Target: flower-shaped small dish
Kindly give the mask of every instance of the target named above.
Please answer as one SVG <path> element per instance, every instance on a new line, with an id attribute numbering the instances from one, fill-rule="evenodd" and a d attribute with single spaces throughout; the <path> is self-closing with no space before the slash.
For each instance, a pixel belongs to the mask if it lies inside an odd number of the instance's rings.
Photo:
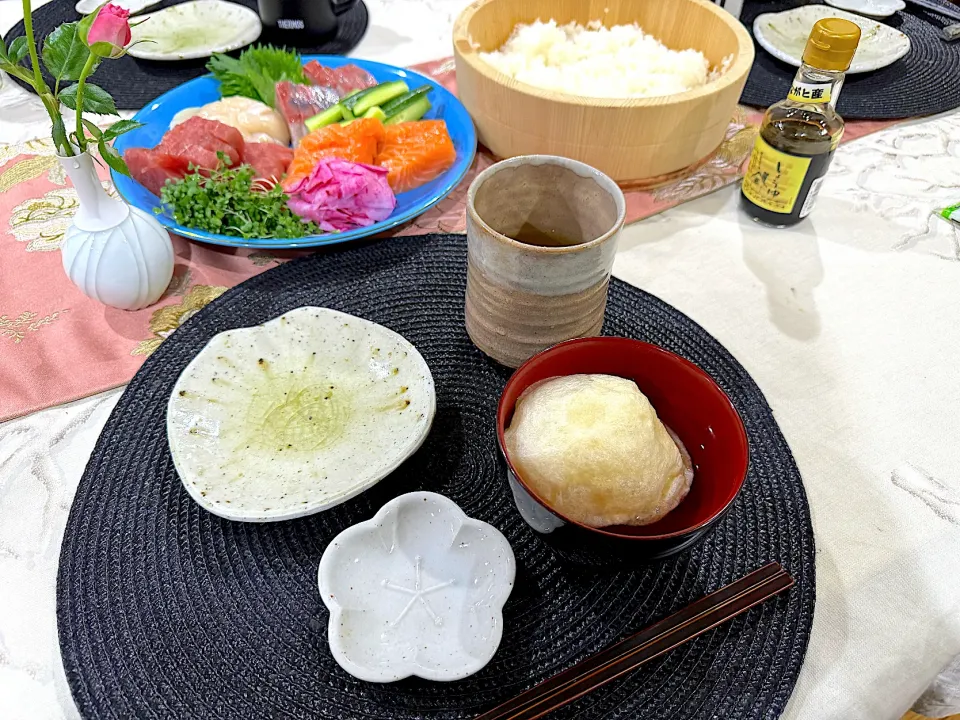
<path id="1" fill-rule="evenodd" d="M 847 74 L 863 73 L 886 67 L 903 57 L 910 51 L 911 45 L 909 37 L 895 28 L 868 18 L 823 5 L 806 5 L 776 13 L 762 13 L 754 19 L 753 31 L 756 41 L 767 51 L 780 60 L 799 68 L 809 34 L 816 22 L 824 18 L 835 17 L 851 21 L 861 28 L 861 39 Z"/>
<path id="2" fill-rule="evenodd" d="M 393 331 L 369 321 L 325 308 L 301 307 L 255 327 L 228 330 L 215 336 L 186 367 L 174 386 L 167 410 L 167 432 L 173 462 L 184 486 L 194 500 L 210 512 L 230 520 L 263 522 L 296 518 L 330 508 L 362 492 L 388 475 L 421 446 L 429 431 L 437 407 L 431 370 L 412 344 Z"/>
<path id="3" fill-rule="evenodd" d="M 363 681 L 386 683 L 413 676 L 435 681 L 455 681 L 476 673 L 491 660 L 500 643 L 503 626 L 502 609 L 513 587 L 516 563 L 509 543 L 497 529 L 487 523 L 467 517 L 453 501 L 432 492 L 413 492 L 390 501 L 371 519 L 344 530 L 327 546 L 319 565 L 318 580 L 321 596 L 330 613 L 328 637 L 333 657 L 344 670 Z"/>

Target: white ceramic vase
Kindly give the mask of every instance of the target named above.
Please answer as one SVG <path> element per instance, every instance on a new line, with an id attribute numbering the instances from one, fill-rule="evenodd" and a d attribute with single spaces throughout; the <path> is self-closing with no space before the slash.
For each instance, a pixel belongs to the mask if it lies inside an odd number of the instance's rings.
<path id="1" fill-rule="evenodd" d="M 79 207 L 61 245 L 64 270 L 73 283 L 86 295 L 106 305 L 126 310 L 136 310 L 157 302 L 173 278 L 174 252 L 169 234 L 153 215 L 107 195 L 97 174 L 93 158 L 85 152 L 70 157 L 60 156 L 59 160 L 78 194 Z"/>

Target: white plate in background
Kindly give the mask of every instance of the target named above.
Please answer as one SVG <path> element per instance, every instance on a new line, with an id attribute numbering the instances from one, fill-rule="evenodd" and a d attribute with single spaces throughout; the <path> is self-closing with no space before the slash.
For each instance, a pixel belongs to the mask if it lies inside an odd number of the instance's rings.
<path id="1" fill-rule="evenodd" d="M 129 11 L 132 16 L 142 11 L 159 3 L 162 0 L 111 0 L 111 3 Z M 91 13 L 103 4 L 103 0 L 81 0 L 75 5 L 75 10 L 81 15 L 86 15 Z"/>
<path id="2" fill-rule="evenodd" d="M 132 28 L 132 46 L 127 50 L 131 56 L 142 59 L 160 61 L 172 61 L 204 58 L 219 52 L 226 52 L 247 46 L 258 39 L 263 29 L 258 14 L 248 7 L 220 0 L 194 0 L 137 17 L 140 24 Z"/>
<path id="3" fill-rule="evenodd" d="M 811 29 L 818 20 L 830 17 L 837 17 L 856 23 L 861 29 L 861 40 L 848 74 L 868 72 L 888 66 L 904 56 L 910 51 L 911 43 L 905 34 L 885 24 L 857 15 L 822 5 L 809 5 L 777 13 L 765 13 L 756 17 L 753 24 L 754 37 L 763 48 L 775 57 L 796 67 L 800 67 L 803 52 Z"/>
<path id="4" fill-rule="evenodd" d="M 906 5 L 904 0 L 824 0 L 831 6 L 862 15 L 874 18 L 885 18 L 905 9 Z"/>

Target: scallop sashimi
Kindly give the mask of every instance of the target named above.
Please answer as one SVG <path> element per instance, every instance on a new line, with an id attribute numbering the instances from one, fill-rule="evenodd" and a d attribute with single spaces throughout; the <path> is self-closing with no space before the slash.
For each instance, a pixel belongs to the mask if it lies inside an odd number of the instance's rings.
<path id="1" fill-rule="evenodd" d="M 395 194 L 414 189 L 436 178 L 453 165 L 456 158 L 455 148 L 443 120 L 422 120 L 413 122 L 400 123 L 386 126 L 383 147 L 376 159 L 376 164 L 389 170 L 388 181 Z"/>
<path id="2" fill-rule="evenodd" d="M 362 118 L 345 125 L 334 124 L 318 129 L 304 137 L 295 151 L 293 161 L 288 169 L 288 175 L 283 185 L 288 188 L 294 185 L 302 178 L 310 174 L 320 159 L 326 157 L 337 157 L 354 163 L 374 164 L 377 156 L 383 145 L 385 136 L 384 127 L 379 120 L 372 118 Z"/>

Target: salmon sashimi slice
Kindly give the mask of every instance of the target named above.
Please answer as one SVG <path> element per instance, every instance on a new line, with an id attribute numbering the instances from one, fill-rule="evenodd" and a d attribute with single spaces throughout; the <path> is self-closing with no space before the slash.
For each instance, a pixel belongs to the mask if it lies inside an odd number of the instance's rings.
<path id="1" fill-rule="evenodd" d="M 384 143 L 384 127 L 380 121 L 374 118 L 360 118 L 347 125 L 332 124 L 305 135 L 295 150 L 293 160 L 288 169 L 288 174 L 283 184 L 285 188 L 293 187 L 299 180 L 310 174 L 321 158 L 335 157 L 351 162 L 373 165 Z"/>
<path id="2" fill-rule="evenodd" d="M 385 138 L 383 147 L 375 162 L 389 171 L 388 182 L 395 193 L 402 193 L 416 188 L 434 179 L 452 166 L 456 157 L 456 152 L 444 120 L 422 120 L 385 126 Z"/>

